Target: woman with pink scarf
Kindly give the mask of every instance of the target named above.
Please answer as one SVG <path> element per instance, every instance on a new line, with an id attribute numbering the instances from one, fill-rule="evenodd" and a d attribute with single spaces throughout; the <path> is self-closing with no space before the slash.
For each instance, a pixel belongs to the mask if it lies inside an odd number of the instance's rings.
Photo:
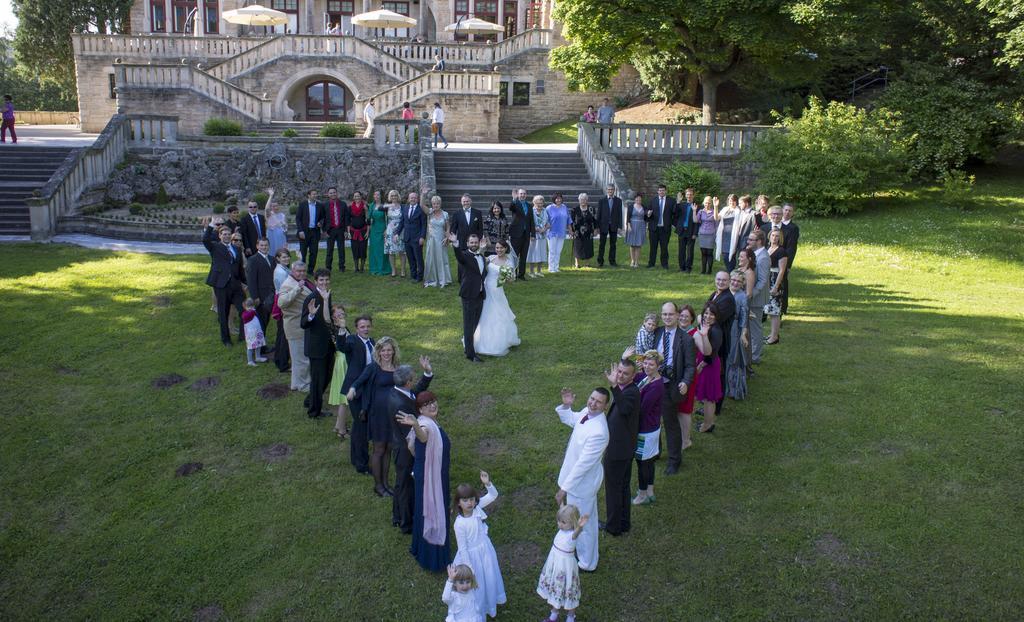
<path id="1" fill-rule="evenodd" d="M 427 390 L 416 395 L 419 418 L 403 412 L 396 417 L 401 424 L 411 426 L 407 441 L 414 456 L 415 503 L 411 552 L 421 566 L 430 571 L 443 572 L 451 561 L 449 546 L 449 517 L 448 513 L 449 485 L 450 443 L 447 436 L 437 423 L 438 407 L 436 397 Z"/>

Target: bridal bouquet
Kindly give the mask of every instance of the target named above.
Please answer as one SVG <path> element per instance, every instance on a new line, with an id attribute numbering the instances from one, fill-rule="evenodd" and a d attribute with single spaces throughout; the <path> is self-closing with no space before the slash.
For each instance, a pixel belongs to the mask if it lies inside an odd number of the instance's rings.
<path id="1" fill-rule="evenodd" d="M 516 267 L 509 265 L 501 266 L 500 265 L 497 283 L 500 288 L 502 286 L 506 283 L 514 281 L 516 278 Z"/>

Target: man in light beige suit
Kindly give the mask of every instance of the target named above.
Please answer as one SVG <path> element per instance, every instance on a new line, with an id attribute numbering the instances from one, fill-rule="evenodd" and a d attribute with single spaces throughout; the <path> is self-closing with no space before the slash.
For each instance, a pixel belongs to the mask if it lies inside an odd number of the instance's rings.
<path id="1" fill-rule="evenodd" d="M 304 342 L 305 332 L 300 324 L 303 311 L 303 302 L 313 291 L 306 285 L 306 264 L 300 260 L 291 264 L 291 273 L 282 283 L 278 293 L 278 305 L 282 310 L 284 330 L 291 358 L 291 390 L 308 392 L 310 383 L 309 360 L 304 352 Z"/>

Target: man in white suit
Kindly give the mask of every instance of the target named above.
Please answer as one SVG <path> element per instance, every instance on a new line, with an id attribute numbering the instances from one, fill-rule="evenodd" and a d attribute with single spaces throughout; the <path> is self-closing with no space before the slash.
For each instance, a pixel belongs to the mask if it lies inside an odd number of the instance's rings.
<path id="1" fill-rule="evenodd" d="M 573 428 L 558 479 L 559 490 L 555 497 L 559 506 L 566 502 L 577 507 L 581 515 L 589 515 L 589 520 L 577 539 L 578 564 L 581 570 L 592 571 L 596 569 L 598 561 L 598 517 L 597 496 L 603 480 L 602 456 L 609 442 L 609 434 L 605 411 L 610 399 L 608 390 L 601 387 L 594 389 L 588 399 L 586 408 L 574 413 L 572 407 L 576 396 L 570 389 L 563 389 L 561 393 L 562 403 L 556 408 L 556 412 L 563 423 Z"/>

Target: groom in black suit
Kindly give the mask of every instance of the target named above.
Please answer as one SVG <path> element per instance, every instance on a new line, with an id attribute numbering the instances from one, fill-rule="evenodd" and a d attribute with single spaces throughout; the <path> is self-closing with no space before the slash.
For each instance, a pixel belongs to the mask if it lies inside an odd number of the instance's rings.
<path id="1" fill-rule="evenodd" d="M 473 338 L 482 312 L 485 295 L 484 282 L 486 266 L 483 256 L 478 254 L 479 244 L 479 236 L 474 233 L 467 237 L 465 247 L 461 246 L 455 247 L 455 254 L 463 274 L 459 294 L 462 300 L 463 312 L 464 347 L 466 358 L 474 362 L 484 362 L 477 355 L 474 348 Z M 449 238 L 453 243 L 457 240 L 456 233 L 450 233 Z"/>
<path id="2" fill-rule="evenodd" d="M 307 415 L 311 418 L 322 417 L 323 393 L 327 389 L 333 369 L 337 330 L 332 316 L 330 284 L 330 271 L 321 268 L 315 272 L 317 289 L 306 298 L 303 304 L 300 326 L 304 331 L 304 354 L 309 358 L 310 380 L 307 409 Z"/>
<path id="3" fill-rule="evenodd" d="M 241 318 L 243 294 L 242 285 L 243 280 L 242 253 L 231 245 L 231 230 L 218 221 L 204 223 L 203 243 L 211 256 L 211 264 L 206 283 L 214 289 L 216 300 L 221 339 L 224 345 L 231 346 L 228 319 L 230 307 L 235 306 Z M 238 340 L 244 342 L 243 324 L 240 322 Z"/>

